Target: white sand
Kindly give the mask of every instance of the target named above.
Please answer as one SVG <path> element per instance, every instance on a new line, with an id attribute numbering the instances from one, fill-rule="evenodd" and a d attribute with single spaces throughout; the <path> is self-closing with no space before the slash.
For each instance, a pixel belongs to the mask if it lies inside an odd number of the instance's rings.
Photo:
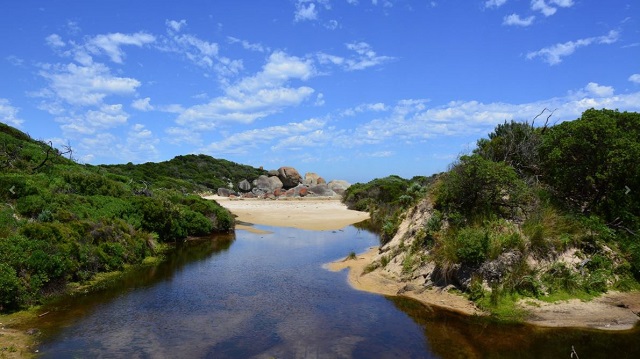
<path id="1" fill-rule="evenodd" d="M 295 198 L 271 200 L 265 199 L 231 199 L 227 197 L 213 196 L 208 196 L 203 198 L 214 200 L 237 216 L 235 220 L 260 225 L 291 227 L 308 230 L 337 230 L 354 223 L 360 222 L 369 218 L 369 213 L 350 210 L 337 199 L 301 198 Z M 249 229 L 244 226 L 238 225 L 237 229 Z"/>

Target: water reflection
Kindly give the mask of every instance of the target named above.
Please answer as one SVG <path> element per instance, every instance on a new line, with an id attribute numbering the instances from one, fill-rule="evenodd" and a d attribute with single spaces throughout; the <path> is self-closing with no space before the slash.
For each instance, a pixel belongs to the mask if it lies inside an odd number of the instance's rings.
<path id="1" fill-rule="evenodd" d="M 459 314 L 435 309 L 409 298 L 397 297 L 387 297 L 396 307 L 411 317 L 424 331 L 424 337 L 433 353 L 443 358 L 569 358 L 573 346 L 578 354 L 584 358 L 640 358 L 640 327 L 620 333 L 581 329 L 553 328 L 543 328 L 520 324 L 499 323 L 487 318 L 474 317 L 470 318 Z"/>
<path id="2" fill-rule="evenodd" d="M 101 291 L 62 300 L 47 306 L 51 313 L 33 324 L 42 330 L 44 342 L 40 349 L 43 358 L 94 357 L 124 357 L 255 358 L 337 358 L 568 357 L 567 344 L 575 345 L 578 352 L 589 347 L 589 355 L 610 352 L 612 347 L 628 347 L 619 357 L 638 353 L 637 344 L 631 341 L 637 334 L 612 335 L 583 331 L 551 331 L 522 326 L 502 325 L 432 309 L 410 299 L 390 298 L 353 290 L 346 282 L 346 272 L 334 273 L 321 269 L 322 264 L 379 243 L 378 237 L 367 230 L 350 227 L 337 231 L 310 231 L 262 226 L 255 226 L 264 233 L 239 231 L 233 236 L 186 243 L 178 247 L 168 260 L 157 267 L 144 269 Z"/>

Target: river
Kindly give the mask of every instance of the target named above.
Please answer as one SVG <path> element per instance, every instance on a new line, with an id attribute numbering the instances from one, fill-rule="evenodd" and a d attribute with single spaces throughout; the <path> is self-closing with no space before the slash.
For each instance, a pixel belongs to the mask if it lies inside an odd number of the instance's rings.
<path id="1" fill-rule="evenodd" d="M 347 284 L 345 272 L 333 273 L 322 268 L 323 264 L 378 244 L 378 235 L 352 226 L 336 231 L 309 231 L 280 227 L 255 226 L 270 233 L 257 234 L 246 231 L 187 242 L 177 246 L 166 262 L 154 267 L 142 268 L 96 292 L 59 299 L 42 308 L 49 313 L 32 324 L 41 329 L 40 357 L 47 358 L 338 358 L 570 358 L 572 345 L 581 358 L 640 358 L 640 332 L 636 330 L 620 333 L 584 330 L 550 329 L 495 323 L 486 319 L 470 318 L 434 308 L 406 298 L 386 297 L 354 290 Z"/>

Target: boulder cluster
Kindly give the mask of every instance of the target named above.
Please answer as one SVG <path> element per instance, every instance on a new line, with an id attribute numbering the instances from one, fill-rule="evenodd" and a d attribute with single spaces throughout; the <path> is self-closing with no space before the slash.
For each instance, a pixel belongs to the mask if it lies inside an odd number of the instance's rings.
<path id="1" fill-rule="evenodd" d="M 326 180 L 315 173 L 310 172 L 305 174 L 304 179 L 294 167 L 281 167 L 277 170 L 268 171 L 267 175 L 262 175 L 252 181 L 244 179 L 237 184 L 238 191 L 228 188 L 219 188 L 217 192 L 219 196 L 228 197 L 253 198 L 260 198 L 275 199 L 281 197 L 340 197 L 350 185 L 347 181 L 341 180 L 333 180 L 327 183 Z"/>

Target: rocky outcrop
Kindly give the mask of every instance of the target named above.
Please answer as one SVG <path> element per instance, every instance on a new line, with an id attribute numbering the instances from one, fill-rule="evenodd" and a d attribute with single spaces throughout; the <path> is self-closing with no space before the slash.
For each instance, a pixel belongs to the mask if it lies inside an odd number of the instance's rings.
<path id="1" fill-rule="evenodd" d="M 217 192 L 218 195 L 222 197 L 228 197 L 236 194 L 233 190 L 226 188 L 219 188 Z"/>
<path id="2" fill-rule="evenodd" d="M 271 170 L 251 182 L 245 179 L 237 183 L 239 193 L 235 193 L 232 189 L 220 188 L 218 191 L 218 195 L 227 197 L 232 196 L 238 196 L 242 198 L 265 198 L 276 199 L 279 197 L 340 197 L 350 185 L 347 181 L 339 180 L 334 180 L 328 183 L 319 174 L 312 172 L 307 172 L 303 180 L 296 168 L 283 166 L 276 170 Z"/>
<path id="3" fill-rule="evenodd" d="M 332 190 L 331 190 L 327 184 L 322 184 L 311 187 L 309 187 L 308 190 L 311 193 L 317 196 L 335 196 L 336 193 Z"/>
<path id="4" fill-rule="evenodd" d="M 311 187 L 319 184 L 326 183 L 326 181 L 321 177 L 317 174 L 312 172 L 305 173 L 305 177 L 303 183 L 305 185 Z"/>
<path id="5" fill-rule="evenodd" d="M 278 177 L 282 183 L 284 188 L 287 189 L 295 187 L 302 182 L 302 177 L 296 169 L 292 167 L 280 167 L 278 170 Z"/>
<path id="6" fill-rule="evenodd" d="M 269 177 L 265 175 L 260 175 L 254 184 L 254 189 L 251 191 L 255 194 L 261 193 L 264 194 L 269 193 L 273 193 L 275 190 L 283 188 L 283 184 L 278 177 L 274 176 Z"/>
<path id="7" fill-rule="evenodd" d="M 252 191 L 251 190 L 251 185 L 248 180 L 245 179 L 238 183 L 238 187 L 241 191 L 246 192 Z"/>
<path id="8" fill-rule="evenodd" d="M 333 180 L 328 183 L 328 187 L 333 191 L 338 194 L 343 195 L 347 188 L 348 188 L 352 185 L 348 182 L 343 180 Z"/>

